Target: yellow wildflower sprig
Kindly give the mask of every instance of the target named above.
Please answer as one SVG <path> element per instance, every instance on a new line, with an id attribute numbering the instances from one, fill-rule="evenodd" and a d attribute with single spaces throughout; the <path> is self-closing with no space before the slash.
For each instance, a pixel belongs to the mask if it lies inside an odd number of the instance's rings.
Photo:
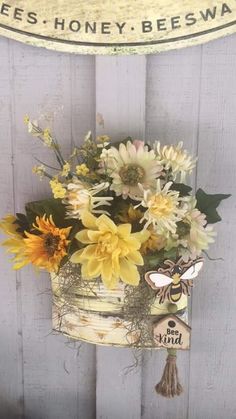
<path id="1" fill-rule="evenodd" d="M 53 137 L 49 128 L 44 129 L 44 130 L 40 127 L 38 125 L 37 121 L 31 121 L 28 115 L 24 117 L 24 122 L 27 126 L 28 127 L 28 131 L 31 135 L 36 137 L 46 146 L 54 151 L 57 160 L 61 168 L 62 169 L 65 162 L 60 150 L 59 144 L 57 142 Z"/>

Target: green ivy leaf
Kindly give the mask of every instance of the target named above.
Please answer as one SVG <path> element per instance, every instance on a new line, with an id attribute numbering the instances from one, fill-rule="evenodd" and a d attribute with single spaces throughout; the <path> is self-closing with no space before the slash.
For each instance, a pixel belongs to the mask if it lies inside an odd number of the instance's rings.
<path id="1" fill-rule="evenodd" d="M 205 193 L 202 189 L 198 189 L 196 193 L 196 198 L 197 202 L 196 206 L 199 210 L 201 212 L 205 214 L 206 216 L 207 223 L 212 224 L 221 221 L 221 218 L 216 209 L 218 207 L 222 200 L 229 198 L 232 195 L 228 194 L 209 194 Z"/>
<path id="2" fill-rule="evenodd" d="M 173 248 L 167 251 L 162 250 L 151 255 L 146 255 L 144 258 L 144 262 L 146 267 L 147 266 L 151 269 L 156 268 L 161 265 L 164 261 L 168 259 L 175 260 L 177 255 L 177 249 L 175 248 Z"/>
<path id="3" fill-rule="evenodd" d="M 179 193 L 180 197 L 187 196 L 191 193 L 192 189 L 191 187 L 182 183 L 177 183 L 173 182 L 170 188 L 172 190 L 179 191 Z"/>

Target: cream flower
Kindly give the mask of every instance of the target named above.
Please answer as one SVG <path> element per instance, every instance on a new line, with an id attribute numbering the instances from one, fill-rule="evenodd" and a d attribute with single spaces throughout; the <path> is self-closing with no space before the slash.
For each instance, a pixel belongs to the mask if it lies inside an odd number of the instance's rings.
<path id="1" fill-rule="evenodd" d="M 96 278 L 100 276 L 106 287 L 112 289 L 117 285 L 119 279 L 126 283 L 134 286 L 138 285 L 140 276 L 136 265 L 143 265 L 143 259 L 139 251 L 141 245 L 143 241 L 147 240 L 149 233 L 145 231 L 137 233 L 131 233 L 131 224 L 122 224 L 117 226 L 108 216 L 102 214 L 98 219 L 89 213 L 84 212 L 82 216 L 82 222 L 86 229 L 79 232 L 76 236 L 77 240 L 86 245 L 84 248 L 74 253 L 71 258 L 71 263 L 80 263 L 82 266 L 81 272 L 84 279 L 87 280 Z"/>
<path id="2" fill-rule="evenodd" d="M 66 213 L 68 218 L 73 218 L 80 219 L 82 214 L 85 210 L 97 214 L 108 213 L 103 210 L 98 208 L 102 206 L 111 206 L 110 201 L 114 200 L 112 197 L 104 196 L 97 196 L 100 192 L 108 188 L 109 184 L 107 183 L 103 183 L 90 187 L 90 185 L 83 183 L 76 179 L 73 179 L 73 183 L 69 183 L 67 186 L 67 191 L 63 202 L 67 207 Z"/>
<path id="3" fill-rule="evenodd" d="M 180 182 L 184 182 L 187 174 L 191 173 L 196 164 L 197 159 L 193 159 L 191 155 L 189 155 L 187 151 L 182 149 L 183 145 L 183 142 L 178 142 L 177 146 L 171 145 L 166 145 L 162 147 L 159 141 L 154 144 L 154 149 L 156 150 L 157 156 L 160 162 L 164 167 L 167 171 L 171 170 L 173 178 L 173 180 L 179 180 Z"/>
<path id="4" fill-rule="evenodd" d="M 147 146 L 141 145 L 138 148 L 129 140 L 126 145 L 122 143 L 119 145 L 119 149 L 112 147 L 108 150 L 104 149 L 101 155 L 101 164 L 104 170 L 112 179 L 111 190 L 114 190 L 117 196 L 122 195 L 124 199 L 128 197 L 135 198 L 142 196 L 139 186 L 140 183 L 145 188 L 152 189 L 155 185 L 156 179 L 160 176 L 162 169 L 162 165 L 157 161 L 154 150 L 149 150 Z"/>
<path id="5" fill-rule="evenodd" d="M 187 210 L 187 206 L 185 203 L 185 198 L 179 198 L 179 191 L 169 190 L 173 182 L 169 182 L 162 188 L 160 180 L 158 178 L 156 188 L 156 193 L 149 190 L 143 190 L 143 199 L 141 205 L 145 208 L 147 208 L 141 221 L 141 222 L 146 221 L 145 228 L 152 224 L 156 233 L 163 236 L 168 237 L 170 233 L 175 234 L 177 226 L 176 223 L 181 220 L 184 216 Z"/>
<path id="6" fill-rule="evenodd" d="M 214 242 L 214 238 L 216 235 L 212 226 L 207 225 L 206 216 L 202 213 L 196 208 L 196 199 L 192 198 L 189 202 L 189 209 L 185 216 L 183 221 L 189 224 L 190 228 L 189 234 L 180 241 L 180 244 L 184 247 L 179 251 L 185 260 L 191 259 L 195 259 L 200 256 L 203 250 L 208 250 L 209 244 Z"/>

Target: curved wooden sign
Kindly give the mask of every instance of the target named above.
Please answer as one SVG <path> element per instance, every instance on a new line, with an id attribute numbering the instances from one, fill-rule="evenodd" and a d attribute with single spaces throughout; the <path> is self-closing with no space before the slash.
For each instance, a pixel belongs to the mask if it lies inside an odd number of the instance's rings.
<path id="1" fill-rule="evenodd" d="M 236 0 L 231 0 L 224 2 L 217 0 L 206 0 L 201 2 L 194 0 L 110 0 L 75 0 L 59 1 L 55 0 L 25 1 L 20 0 L 0 2 L 0 35 L 34 45 L 62 51 L 90 54 L 130 54 L 139 53 L 144 54 L 183 47 L 202 43 L 236 32 Z"/>

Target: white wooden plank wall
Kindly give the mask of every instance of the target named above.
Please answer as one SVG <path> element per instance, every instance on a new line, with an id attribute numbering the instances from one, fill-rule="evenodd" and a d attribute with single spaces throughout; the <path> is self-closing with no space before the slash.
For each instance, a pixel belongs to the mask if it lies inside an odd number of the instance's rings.
<path id="1" fill-rule="evenodd" d="M 160 139 L 168 143 L 183 139 L 188 148 L 200 156 L 193 186 L 201 186 L 209 192 L 229 192 L 234 196 L 222 205 L 221 212 L 225 221 L 218 227 L 218 240 L 209 254 L 214 257 L 222 256 L 225 261 L 207 262 L 203 279 L 194 290 L 192 301 L 192 350 L 179 354 L 178 363 L 186 393 L 172 401 L 157 397 L 153 389 L 161 375 L 166 355 L 164 351 L 143 353 L 142 365 L 128 376 L 124 369 L 133 362 L 132 350 L 105 348 L 69 341 L 65 337 L 51 334 L 51 304 L 50 283 L 47 275 L 36 276 L 30 267 L 14 274 L 2 250 L 0 254 L 0 292 L 2 302 L 0 306 L 0 419 L 142 419 L 234 419 L 236 415 L 236 378 L 235 348 L 236 344 L 235 307 L 236 288 L 234 274 L 236 267 L 234 252 L 236 241 L 235 189 L 236 129 L 236 37 L 232 36 L 207 45 L 150 56 L 106 57 L 75 56 L 34 48 L 1 38 L 0 43 L 0 139 L 1 143 L 0 164 L 0 217 L 6 213 L 23 210 L 25 201 L 39 199 L 49 193 L 48 187 L 30 174 L 35 154 L 43 160 L 49 159 L 47 151 L 27 135 L 22 120 L 26 112 L 32 116 L 47 115 L 65 151 L 69 151 L 73 143 L 78 143 L 89 129 L 98 134 L 106 133 L 117 139 L 129 135 L 150 140 Z"/>

